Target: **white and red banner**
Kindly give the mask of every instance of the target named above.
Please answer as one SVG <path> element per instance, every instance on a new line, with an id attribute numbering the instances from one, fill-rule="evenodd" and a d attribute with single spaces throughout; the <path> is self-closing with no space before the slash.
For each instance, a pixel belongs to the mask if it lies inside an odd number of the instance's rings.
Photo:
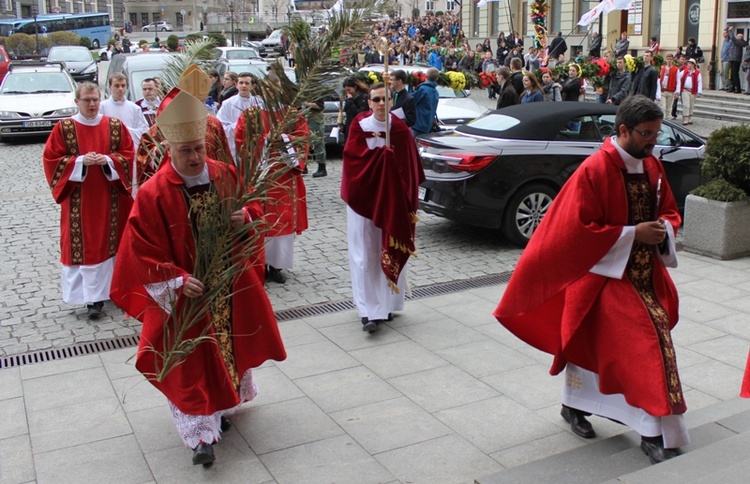
<path id="1" fill-rule="evenodd" d="M 490 2 L 500 2 L 504 0 L 479 0 L 477 3 L 477 7 L 480 8 Z"/>
<path id="2" fill-rule="evenodd" d="M 609 13 L 615 10 L 629 10 L 633 4 L 632 0 L 602 0 L 596 7 L 584 14 L 579 21 L 577 25 L 582 26 L 587 26 L 595 20 L 601 14 Z"/>

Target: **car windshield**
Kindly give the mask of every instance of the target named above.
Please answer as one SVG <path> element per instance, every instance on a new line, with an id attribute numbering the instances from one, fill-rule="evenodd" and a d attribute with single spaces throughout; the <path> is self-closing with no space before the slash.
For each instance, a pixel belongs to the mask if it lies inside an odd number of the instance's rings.
<path id="1" fill-rule="evenodd" d="M 464 90 L 455 90 L 445 86 L 437 86 L 437 90 L 440 98 L 466 98 L 467 94 Z"/>
<path id="2" fill-rule="evenodd" d="M 48 56 L 48 61 L 66 61 L 79 62 L 92 61 L 91 54 L 87 50 L 79 49 L 53 49 Z"/>
<path id="3" fill-rule="evenodd" d="M 72 92 L 73 89 L 65 74 L 60 72 L 50 72 L 40 73 L 36 72 L 22 73 L 15 72 L 7 76 L 2 86 L 2 94 L 28 94 L 43 93 L 66 92 Z"/>
<path id="4" fill-rule="evenodd" d="M 133 97 L 128 99 L 134 102 L 143 98 L 141 87 L 141 84 L 144 79 L 158 77 L 162 75 L 160 70 L 148 70 L 144 71 L 135 71 L 131 73 L 131 77 L 130 84 L 133 95 Z"/>
<path id="5" fill-rule="evenodd" d="M 226 53 L 226 58 L 229 60 L 238 60 L 257 59 L 261 57 L 253 50 L 249 49 L 247 50 L 243 49 L 241 50 L 228 50 Z"/>
<path id="6" fill-rule="evenodd" d="M 516 118 L 507 115 L 490 113 L 481 116 L 466 124 L 465 126 L 478 130 L 489 131 L 500 133 L 518 125 L 522 122 Z M 460 132 L 464 128 L 460 126 L 455 129 Z"/>

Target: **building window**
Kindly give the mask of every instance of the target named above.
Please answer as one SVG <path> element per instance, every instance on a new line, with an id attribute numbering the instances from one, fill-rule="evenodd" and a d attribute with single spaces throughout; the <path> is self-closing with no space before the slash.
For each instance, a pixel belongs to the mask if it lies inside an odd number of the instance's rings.
<path id="1" fill-rule="evenodd" d="M 446 11 L 453 12 L 456 8 L 456 2 L 453 0 L 447 0 L 446 3 Z"/>
<path id="2" fill-rule="evenodd" d="M 137 14 L 132 12 L 130 13 L 129 14 L 129 19 L 130 23 L 134 26 L 137 25 Z"/>
<path id="3" fill-rule="evenodd" d="M 557 32 L 562 30 L 561 27 L 562 5 L 562 0 L 551 0 L 550 5 L 550 10 L 548 14 L 549 22 L 548 36 L 554 36 Z"/>
<path id="4" fill-rule="evenodd" d="M 148 25 L 149 23 L 149 14 L 147 13 L 141 13 L 141 25 L 144 26 Z"/>
<path id="5" fill-rule="evenodd" d="M 157 22 L 161 20 L 161 14 L 159 13 L 153 13 L 152 16 L 153 22 Z"/>
<path id="6" fill-rule="evenodd" d="M 176 15 L 176 27 L 182 27 L 184 23 L 184 18 L 181 13 L 177 12 Z"/>
<path id="7" fill-rule="evenodd" d="M 7 11 L 12 11 L 13 7 L 12 2 L 12 0 L 5 0 L 4 4 L 5 6 L 4 10 L 5 9 Z"/>
<path id="8" fill-rule="evenodd" d="M 435 2 L 430 0 L 426 0 L 426 11 L 429 12 L 434 12 L 435 8 Z"/>

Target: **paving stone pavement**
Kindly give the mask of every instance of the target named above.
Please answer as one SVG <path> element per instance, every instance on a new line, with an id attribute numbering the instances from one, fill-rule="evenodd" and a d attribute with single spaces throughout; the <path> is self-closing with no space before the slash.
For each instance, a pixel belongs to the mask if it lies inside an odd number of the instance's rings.
<path id="1" fill-rule="evenodd" d="M 43 143 L 36 141 L 1 145 L 0 169 L 3 175 L 0 179 L 0 245 L 3 255 L 0 265 L 0 357 L 92 341 L 137 334 L 141 324 L 125 315 L 110 303 L 105 304 L 106 316 L 95 323 L 86 319 L 85 308 L 68 306 L 61 300 L 59 250 L 59 208 L 54 202 L 46 185 L 41 162 Z M 350 279 L 346 246 L 346 222 L 345 203 L 340 199 L 341 149 L 329 151 L 328 176 L 323 178 L 306 177 L 310 229 L 297 238 L 295 246 L 295 268 L 287 273 L 287 282 L 282 285 L 267 283 L 267 289 L 275 311 L 351 299 Z M 460 225 L 431 215 L 421 213 L 417 229 L 418 258 L 410 262 L 409 281 L 412 288 L 443 282 L 468 279 L 512 270 L 521 251 L 502 238 L 499 232 Z"/>

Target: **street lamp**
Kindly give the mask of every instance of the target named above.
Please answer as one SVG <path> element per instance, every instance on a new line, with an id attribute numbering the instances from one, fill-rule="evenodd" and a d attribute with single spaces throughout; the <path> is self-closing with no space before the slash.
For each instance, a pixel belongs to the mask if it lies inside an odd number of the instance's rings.
<path id="1" fill-rule="evenodd" d="M 288 18 L 288 24 L 291 24 L 291 20 L 292 16 L 293 15 L 290 7 L 287 7 L 287 11 L 286 15 Z"/>
<path id="2" fill-rule="evenodd" d="M 35 34 L 36 48 L 35 52 L 38 56 L 39 52 L 39 48 L 38 25 L 37 21 L 38 11 L 36 5 L 32 6 L 32 11 L 34 19 Z"/>
<path id="3" fill-rule="evenodd" d="M 234 2 L 233 0 L 229 0 L 228 2 L 230 11 L 230 21 L 231 41 L 231 45 L 234 46 Z"/>

